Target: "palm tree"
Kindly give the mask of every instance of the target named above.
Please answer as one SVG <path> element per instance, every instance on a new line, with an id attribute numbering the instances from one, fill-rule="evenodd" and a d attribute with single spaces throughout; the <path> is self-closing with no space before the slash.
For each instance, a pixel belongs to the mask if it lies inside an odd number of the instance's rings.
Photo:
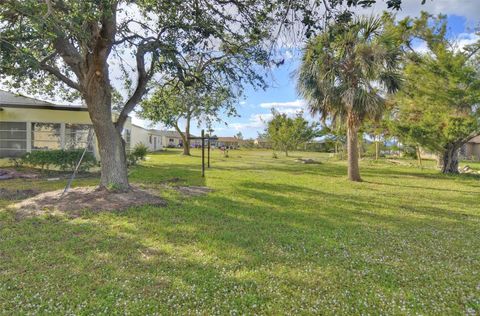
<path id="1" fill-rule="evenodd" d="M 361 181 L 358 162 L 358 131 L 363 121 L 368 117 L 379 118 L 383 112 L 385 104 L 384 97 L 385 93 L 392 93 L 398 90 L 401 80 L 398 69 L 401 56 L 400 44 L 388 23 L 392 19 L 386 16 L 381 18 L 377 17 L 362 17 L 345 24 L 333 24 L 308 42 L 303 52 L 302 63 L 298 72 L 298 79 L 297 88 L 300 94 L 305 100 L 312 115 L 318 114 L 324 121 L 340 121 L 347 125 L 348 178 L 353 181 Z"/>

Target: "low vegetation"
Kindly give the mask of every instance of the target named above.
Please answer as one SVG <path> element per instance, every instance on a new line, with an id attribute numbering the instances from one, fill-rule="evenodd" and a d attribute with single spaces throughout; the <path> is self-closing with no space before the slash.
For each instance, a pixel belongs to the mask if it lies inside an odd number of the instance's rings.
<path id="1" fill-rule="evenodd" d="M 28 153 L 25 156 L 15 160 L 15 165 L 24 165 L 36 168 L 39 168 L 43 171 L 52 169 L 52 167 L 63 171 L 73 171 L 76 167 L 82 157 L 79 167 L 79 171 L 87 171 L 98 164 L 92 152 L 84 152 L 83 148 L 77 150 L 39 150 Z"/>
<path id="2" fill-rule="evenodd" d="M 272 158 L 271 151 L 231 151 L 228 159 L 223 158 L 219 150 L 213 150 L 212 168 L 207 170 L 206 178 L 201 178 L 199 151 L 192 150 L 193 157 L 181 156 L 179 149 L 149 156 L 146 161 L 130 170 L 130 181 L 161 193 L 167 203 L 166 207 L 136 207 L 116 212 L 83 212 L 75 218 L 60 215 L 19 218 L 5 207 L 13 200 L 0 199 L 0 310 L 6 314 L 273 314 L 474 314 L 480 312 L 480 272 L 479 233 L 480 209 L 478 202 L 480 188 L 478 175 L 442 175 L 425 163 L 423 169 L 381 160 L 377 161 L 361 160 L 363 183 L 349 182 L 346 176 L 346 163 L 322 154 L 292 152 L 290 157 Z M 0 182 L 0 189 L 21 190 L 34 187 L 41 192 L 63 188 L 64 182 L 19 179 Z M 206 186 L 213 190 L 209 194 L 187 197 L 177 190 L 177 186 Z M 95 185 L 99 179 L 83 178 L 75 182 L 76 186 Z M 323 162 L 319 164 L 300 164 L 294 161 L 300 156 Z M 479 169 L 480 164 L 469 164 L 472 168 Z"/>

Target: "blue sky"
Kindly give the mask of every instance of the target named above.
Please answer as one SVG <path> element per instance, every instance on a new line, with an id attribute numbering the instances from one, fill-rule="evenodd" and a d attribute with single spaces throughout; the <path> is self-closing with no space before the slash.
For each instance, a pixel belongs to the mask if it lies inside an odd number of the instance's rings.
<path id="1" fill-rule="evenodd" d="M 297 69 L 299 56 L 289 51 L 286 55 L 287 59 L 283 66 L 271 70 L 271 76 L 268 80 L 270 87 L 264 91 L 251 88 L 246 88 L 245 99 L 238 104 L 238 112 L 241 117 L 222 117 L 227 124 L 223 123 L 217 124 L 214 128 L 214 133 L 223 136 L 232 136 L 240 131 L 245 138 L 255 138 L 258 132 L 264 131 L 265 126 L 264 121 L 269 119 L 270 108 L 274 107 L 281 112 L 293 113 L 303 109 L 303 104 L 296 92 L 294 79 L 291 74 Z M 397 13 L 399 18 L 407 16 L 418 16 L 421 10 L 436 14 L 447 14 L 449 26 L 449 36 L 458 38 L 460 46 L 469 43 L 478 38 L 474 33 L 474 27 L 478 26 L 480 15 L 480 0 L 428 0 L 425 6 L 420 6 L 420 0 L 406 0 L 402 11 Z M 359 10 L 362 14 L 380 13 L 384 8 L 381 4 L 374 8 L 366 10 Z M 192 133 L 197 134 L 202 130 L 194 123 Z M 134 122 L 144 125 L 149 123 L 134 119 Z"/>

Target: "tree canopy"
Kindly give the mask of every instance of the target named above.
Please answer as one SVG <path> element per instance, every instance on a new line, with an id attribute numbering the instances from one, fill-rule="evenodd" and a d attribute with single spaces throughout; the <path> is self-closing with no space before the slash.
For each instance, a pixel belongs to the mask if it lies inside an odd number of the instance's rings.
<path id="1" fill-rule="evenodd" d="M 273 118 L 268 123 L 265 133 L 266 137 L 272 144 L 274 149 L 283 151 L 288 157 L 288 151 L 297 149 L 300 145 L 312 140 L 319 135 L 318 124 L 316 123 L 310 123 L 303 118 L 303 112 L 298 112 L 293 119 L 286 114 L 272 109 Z"/>
<path id="2" fill-rule="evenodd" d="M 428 47 L 428 53 L 411 52 L 405 66 L 404 73 L 406 82 L 400 93 L 395 97 L 396 105 L 394 109 L 394 123 L 395 131 L 408 143 L 412 143 L 439 154 L 442 171 L 446 173 L 458 173 L 458 161 L 456 157 L 459 149 L 463 144 L 480 133 L 480 74 L 471 61 L 473 56 L 470 50 L 459 50 L 455 45 L 454 41 L 446 38 L 446 17 L 440 17 L 435 18 L 425 14 L 416 22 L 417 26 L 422 26 L 422 33 L 430 35 L 424 37 Z"/>

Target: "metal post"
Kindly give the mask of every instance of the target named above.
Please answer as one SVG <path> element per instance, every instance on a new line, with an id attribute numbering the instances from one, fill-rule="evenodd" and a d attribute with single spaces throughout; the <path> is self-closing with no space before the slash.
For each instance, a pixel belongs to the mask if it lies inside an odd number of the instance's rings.
<path id="1" fill-rule="evenodd" d="M 208 151 L 207 167 L 210 168 L 210 152 L 211 148 L 210 143 L 210 135 L 208 135 L 208 145 L 207 150 L 208 148 L 207 153 Z"/>
<path id="2" fill-rule="evenodd" d="M 202 177 L 206 176 L 205 175 L 205 139 L 204 130 L 201 131 L 202 147 Z"/>

